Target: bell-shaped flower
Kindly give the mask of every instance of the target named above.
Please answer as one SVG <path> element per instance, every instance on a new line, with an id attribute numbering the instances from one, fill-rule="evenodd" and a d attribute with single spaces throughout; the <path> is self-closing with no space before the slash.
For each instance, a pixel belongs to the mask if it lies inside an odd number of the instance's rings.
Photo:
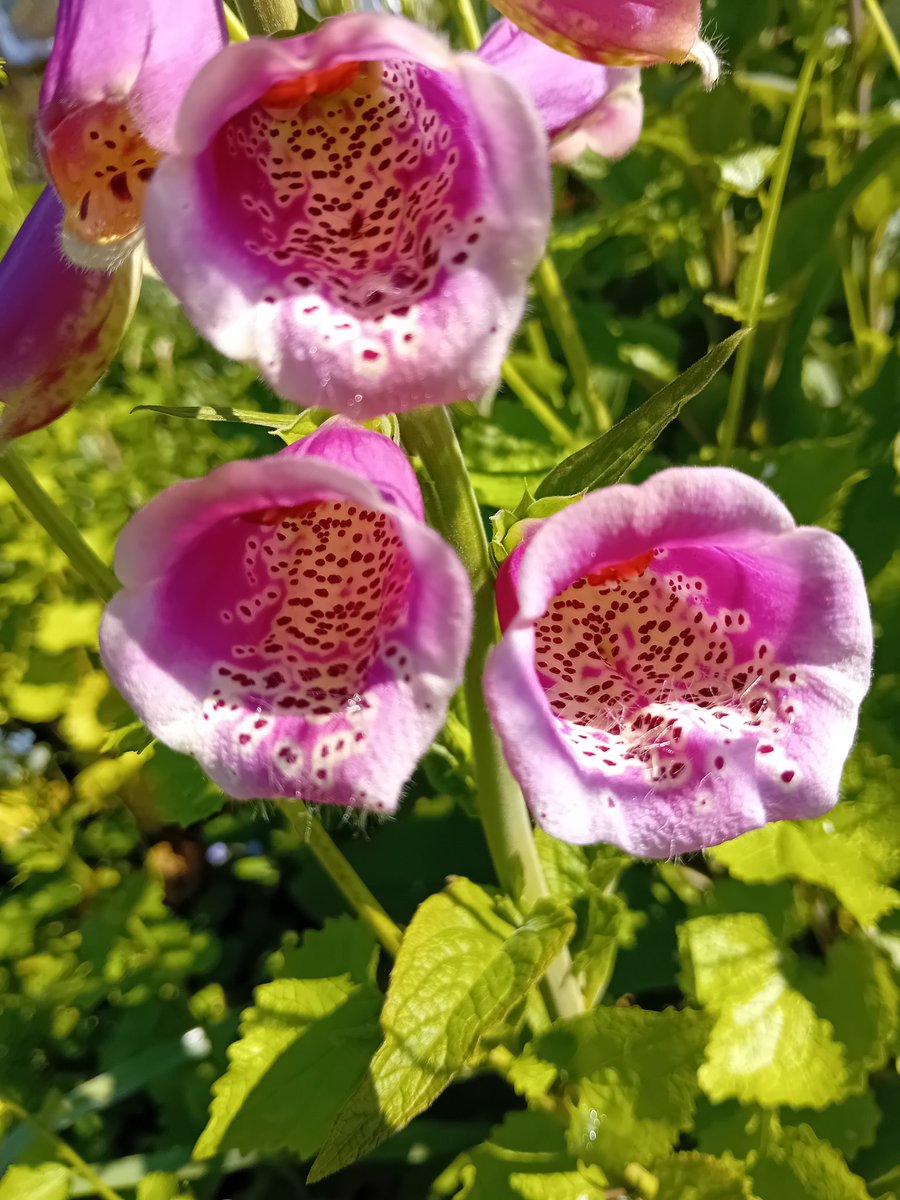
<path id="1" fill-rule="evenodd" d="M 268 458 L 228 463 L 203 478 L 176 483 L 132 517 L 118 542 L 115 566 L 123 587 L 107 607 L 99 630 L 102 660 L 121 693 L 153 733 L 171 748 L 194 756 L 225 793 L 238 799 L 283 797 L 393 812 L 403 785 L 442 724 L 448 703 L 461 679 L 471 627 L 471 595 L 467 576 L 451 548 L 425 524 L 418 481 L 400 449 L 388 438 L 335 418 L 309 437 Z"/>
<path id="2" fill-rule="evenodd" d="M 598 63 L 620 66 L 651 66 L 665 62 L 678 63 L 693 61 L 701 67 L 706 87 L 712 87 L 719 77 L 720 67 L 714 51 L 700 36 L 701 12 L 700 0 L 496 0 L 496 7 L 523 30 L 567 55 Z"/>
<path id="3" fill-rule="evenodd" d="M 504 633 L 489 662 L 484 681 L 490 710 L 511 766 L 537 822 L 549 833 L 571 843 L 609 842 L 639 856 L 666 857 L 710 847 L 770 821 L 818 816 L 833 807 L 871 669 L 872 629 L 861 571 L 849 548 L 835 535 L 820 528 L 797 528 L 786 508 L 764 485 L 728 468 L 667 469 L 638 486 L 618 485 L 593 493 L 535 526 L 504 563 L 498 585 L 498 608 Z"/>
<path id="4" fill-rule="evenodd" d="M 570 163 L 583 151 L 589 149 L 606 158 L 615 159 L 627 154 L 639 138 L 643 119 L 643 101 L 640 88 L 640 70 L 636 67 L 610 67 L 597 63 L 573 59 L 524 32 L 505 17 L 494 24 L 478 52 L 480 58 L 496 68 L 529 95 L 538 110 L 551 143 L 551 160 Z"/>
<path id="5" fill-rule="evenodd" d="M 64 247 L 73 260 L 94 267 L 114 265 L 132 250 L 140 237 L 144 194 L 162 153 L 173 148 L 175 115 L 193 74 L 225 43 L 224 13 L 217 0 L 60 0 L 54 43 L 41 88 L 38 119 L 38 142 L 49 176 L 64 205 Z"/>
<path id="6" fill-rule="evenodd" d="M 49 188 L 39 198 L 0 264 L 0 401 L 5 405 L 0 419 L 0 439 L 9 440 L 47 425 L 81 399 L 104 373 L 116 353 L 134 309 L 140 282 L 140 260 L 133 256 L 113 273 L 85 270 L 70 264 L 58 243 L 62 206 Z"/>
<path id="7" fill-rule="evenodd" d="M 200 332 L 226 355 L 255 364 L 278 393 L 299 404 L 316 403 L 361 419 L 414 406 L 477 399 L 492 385 L 524 307 L 527 280 L 543 249 L 549 225 L 550 185 L 546 141 L 533 107 L 515 86 L 473 55 L 452 53 L 437 37 L 398 16 L 371 13 L 337 15 L 311 34 L 284 40 L 255 39 L 226 48 L 198 74 L 180 111 L 174 155 L 162 162 L 147 199 L 147 240 L 151 259 Z"/>

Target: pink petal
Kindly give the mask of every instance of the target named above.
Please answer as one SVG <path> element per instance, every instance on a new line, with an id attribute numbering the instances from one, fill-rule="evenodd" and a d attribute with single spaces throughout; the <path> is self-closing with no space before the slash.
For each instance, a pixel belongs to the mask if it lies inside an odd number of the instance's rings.
<path id="1" fill-rule="evenodd" d="M 59 245 L 60 204 L 52 190 L 44 190 L 0 264 L 0 395 L 5 405 L 0 422 L 0 438 L 11 439 L 49 424 L 85 395 L 109 367 L 133 312 L 140 284 L 140 263 L 132 258 L 114 273 L 84 270 L 69 264 Z"/>
<path id="2" fill-rule="evenodd" d="M 404 784 L 443 722 L 446 707 L 461 678 L 471 623 L 471 599 L 467 577 L 451 549 L 404 502 L 395 506 L 368 477 L 336 463 L 370 458 L 378 472 L 391 458 L 381 434 L 332 426 L 308 439 L 313 445 L 300 453 L 295 445 L 270 458 L 224 465 L 203 479 L 176 484 L 134 516 L 120 538 L 115 567 L 125 586 L 107 608 L 101 627 L 101 655 L 115 683 L 153 733 L 172 748 L 194 755 L 223 790 L 238 799 L 287 797 L 392 812 Z"/>
<path id="3" fill-rule="evenodd" d="M 548 228 L 550 197 L 546 144 L 532 109 L 514 86 L 472 56 L 452 54 L 437 38 L 400 17 L 359 13 L 332 18 L 312 35 L 272 42 L 257 40 L 227 48 L 200 73 L 181 111 L 177 153 L 162 165 L 147 198 L 147 238 L 152 259 L 202 334 L 233 358 L 255 362 L 276 391 L 299 404 L 318 403 L 360 419 L 419 405 L 479 398 L 494 381 L 523 309 L 527 279 L 543 248 Z"/>
<path id="4" fill-rule="evenodd" d="M 479 58 L 502 72 L 504 77 L 518 85 L 535 103 L 548 135 L 553 142 L 553 158 L 558 161 L 569 161 L 588 148 L 606 157 L 617 158 L 628 152 L 640 136 L 643 110 L 639 69 L 609 67 L 592 62 L 575 60 L 520 30 L 510 21 L 502 19 L 491 28 L 479 52 Z"/>
<path id="5" fill-rule="evenodd" d="M 787 511 L 764 486 L 736 472 L 714 467 L 666 470 L 638 487 L 621 485 L 592 494 L 544 522 L 504 563 L 500 612 L 507 629 L 485 673 L 486 694 L 509 761 L 539 824 L 555 836 L 578 843 L 606 840 L 640 856 L 665 857 L 714 845 L 775 819 L 817 816 L 837 803 L 841 769 L 854 737 L 858 708 L 868 685 L 872 648 L 871 626 L 861 572 L 843 541 L 822 529 L 796 529 Z"/>

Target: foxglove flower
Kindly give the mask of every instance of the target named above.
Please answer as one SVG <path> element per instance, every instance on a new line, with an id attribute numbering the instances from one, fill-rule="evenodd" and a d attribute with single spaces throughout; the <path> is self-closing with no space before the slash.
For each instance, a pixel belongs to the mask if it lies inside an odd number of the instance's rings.
<path id="1" fill-rule="evenodd" d="M 108 604 L 100 630 L 101 655 L 114 683 L 153 733 L 171 748 L 194 756 L 223 791 L 237 799 L 286 797 L 392 812 L 402 787 L 443 722 L 447 705 L 461 678 L 471 626 L 471 596 L 466 574 L 452 550 L 423 521 L 422 498 L 413 472 L 399 448 L 388 438 L 338 419 L 272 457 L 223 465 L 204 478 L 177 483 L 132 517 L 117 543 L 116 571 L 125 588 Z"/>
<path id="2" fill-rule="evenodd" d="M 501 18 L 491 29 L 478 52 L 481 59 L 495 67 L 530 96 L 538 110 L 551 143 L 551 160 L 570 163 L 587 148 L 609 159 L 621 158 L 632 148 L 640 135 L 643 116 L 643 102 L 640 89 L 640 70 L 635 67 L 608 67 L 597 63 L 574 60 L 522 31 L 510 21 Z"/>
<path id="3" fill-rule="evenodd" d="M 842 767 L 853 740 L 859 705 L 869 683 L 872 631 L 861 572 L 848 547 L 835 535 L 819 528 L 797 528 L 787 510 L 765 486 L 728 468 L 678 468 L 664 471 L 637 487 L 620 485 L 593 493 L 537 525 L 504 563 L 498 588 L 498 606 L 504 634 L 488 665 L 485 682 L 489 706 L 509 761 L 538 823 L 553 836 L 574 843 L 608 842 L 640 856 L 665 857 L 709 847 L 773 820 L 818 816 L 836 804 Z"/>
<path id="4" fill-rule="evenodd" d="M 479 398 L 494 379 L 523 309 L 527 278 L 542 252 L 549 224 L 550 194 L 546 142 L 533 108 L 514 85 L 472 55 L 455 55 L 433 35 L 398 16 L 356 13 L 333 17 L 312 34 L 278 41 L 259 40 L 229 46 L 199 73 L 180 111 L 175 155 L 162 162 L 147 199 L 147 240 L 152 260 L 201 333 L 231 358 L 255 362 L 274 389 L 297 404 L 317 403 L 361 419 L 414 406 Z"/>
<path id="5" fill-rule="evenodd" d="M 714 51 L 700 36 L 701 9 L 699 0 L 497 0 L 496 7 L 523 30 L 568 55 L 594 62 L 615 65 L 651 66 L 665 62 L 678 63 L 693 61 L 701 67 L 706 87 L 712 87 L 718 79 L 720 67 Z"/>
<path id="6" fill-rule="evenodd" d="M 175 113 L 195 71 L 225 43 L 224 15 L 219 0 L 79 0 L 60 0 L 54 45 L 45 72 L 39 103 L 38 142 L 49 176 L 64 205 L 64 246 L 72 259 L 87 266 L 106 267 L 122 261 L 140 238 L 144 194 L 162 153 L 173 148 Z"/>
<path id="7" fill-rule="evenodd" d="M 41 195 L 0 264 L 0 400 L 5 405 L 0 420 L 0 439 L 9 440 L 49 424 L 85 395 L 103 374 L 113 358 L 133 312 L 139 286 L 140 262 L 132 258 L 113 273 L 83 270 L 70 264 L 61 251 L 58 233 L 62 212 L 58 198 L 49 188 Z"/>

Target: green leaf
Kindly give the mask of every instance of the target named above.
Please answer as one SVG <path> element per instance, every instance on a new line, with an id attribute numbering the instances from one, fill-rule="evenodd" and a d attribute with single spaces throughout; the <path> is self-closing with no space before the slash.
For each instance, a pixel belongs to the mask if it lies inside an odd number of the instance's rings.
<path id="1" fill-rule="evenodd" d="M 34 1168 L 25 1166 L 11 1166 L 0 1182 L 0 1200 L 67 1200 L 70 1189 L 69 1170 L 61 1165 L 49 1164 Z"/>
<path id="2" fill-rule="evenodd" d="M 711 1023 L 706 1015 L 693 1010 L 653 1012 L 635 1008 L 603 1007 L 559 1023 L 535 1042 L 534 1052 L 540 1060 L 554 1064 L 565 1082 L 579 1081 L 578 1100 L 570 1125 L 569 1144 L 573 1152 L 619 1175 L 629 1161 L 647 1162 L 669 1150 L 693 1120 L 695 1099 L 699 1090 L 697 1075 Z"/>
<path id="3" fill-rule="evenodd" d="M 717 1158 L 695 1152 L 675 1154 L 654 1164 L 650 1169 L 659 1184 L 658 1200 L 754 1200 L 751 1181 L 741 1164 L 729 1156 Z"/>
<path id="4" fill-rule="evenodd" d="M 514 1112 L 508 1114 L 502 1126 L 493 1130 L 488 1140 L 456 1160 L 434 1185 L 437 1195 L 457 1197 L 461 1200 L 604 1200 L 606 1180 L 597 1169 L 580 1164 L 567 1148 L 564 1128 L 548 1114 L 536 1112 Z"/>
<path id="5" fill-rule="evenodd" d="M 785 1125 L 808 1125 L 818 1138 L 828 1142 L 843 1154 L 848 1161 L 852 1161 L 861 1150 L 875 1145 L 878 1127 L 883 1116 L 871 1091 L 867 1091 L 860 1094 L 851 1096 L 837 1105 L 833 1105 L 818 1113 L 810 1109 L 782 1110 L 779 1117 Z"/>
<path id="6" fill-rule="evenodd" d="M 710 854 L 737 878 L 752 884 L 796 877 L 831 890 L 863 927 L 873 926 L 882 915 L 900 905 L 900 893 L 887 885 L 900 871 L 900 808 L 895 801 L 900 788 L 900 771 L 885 758 L 877 758 L 863 746 L 854 753 L 846 770 L 844 784 L 847 797 L 827 817 L 799 822 L 776 822 L 711 850 Z"/>
<path id="7" fill-rule="evenodd" d="M 280 414 L 205 405 L 191 406 L 138 405 L 133 408 L 132 412 L 153 412 L 164 416 L 208 422 L 222 422 L 258 426 L 275 430 L 287 430 L 296 425 L 301 414 Z"/>
<path id="8" fill-rule="evenodd" d="M 347 918 L 327 922 L 323 931 L 306 934 L 302 947 L 291 954 L 290 966 L 298 978 L 281 978 L 256 988 L 253 1006 L 243 1014 L 240 1039 L 229 1047 L 229 1071 L 214 1084 L 210 1118 L 195 1148 L 195 1157 L 205 1158 L 230 1148 L 267 1153 L 288 1149 L 302 1159 L 311 1157 L 320 1146 L 338 1110 L 361 1078 L 378 1042 L 377 1015 L 381 997 L 372 979 L 376 948 L 373 939 Z M 369 946 L 366 953 L 360 952 L 364 938 Z"/>
<path id="9" fill-rule="evenodd" d="M 138 1186 L 136 1200 L 189 1200 L 188 1196 L 181 1188 L 179 1180 L 176 1175 L 160 1172 L 152 1172 L 144 1176 Z"/>
<path id="10" fill-rule="evenodd" d="M 809 1000 L 789 985 L 784 969 L 793 961 L 787 952 L 780 951 L 764 919 L 754 913 L 694 918 L 679 928 L 679 943 L 685 968 L 685 989 L 718 1018 L 707 1047 L 707 1058 L 698 1075 L 703 1089 L 715 1102 L 729 1098 L 770 1107 L 787 1106 L 822 1108 L 846 1096 L 847 1075 L 843 1048 L 833 1039 L 831 1026 L 817 1016 Z"/>
<path id="11" fill-rule="evenodd" d="M 575 921 L 568 907 L 549 900 L 538 902 L 525 924 L 516 928 L 500 915 L 493 900 L 473 883 L 458 877 L 444 892 L 430 897 L 418 909 L 405 934 L 396 961 L 382 1015 L 384 1041 L 372 1061 L 368 1075 L 341 1110 L 309 1176 L 312 1182 L 356 1161 L 429 1106 L 470 1059 L 480 1039 L 499 1024 L 516 1002 L 522 1001 L 572 935 Z"/>
<path id="12" fill-rule="evenodd" d="M 897 1032 L 900 991 L 892 978 L 889 965 L 868 942 L 858 936 L 840 940 L 828 949 L 825 965 L 804 961 L 797 984 L 814 1005 L 818 1014 L 830 1022 L 837 1038 L 845 1045 L 848 1068 L 848 1085 L 855 1090 L 863 1090 L 869 1073 L 885 1066 Z"/>
<path id="13" fill-rule="evenodd" d="M 707 355 L 617 424 L 610 431 L 567 458 L 546 476 L 535 492 L 537 498 L 558 495 L 571 495 L 617 482 L 644 456 L 667 425 L 676 418 L 686 403 L 699 394 L 725 365 L 746 335 L 746 331 L 739 331 L 709 350 Z"/>
<path id="14" fill-rule="evenodd" d="M 812 1131 L 805 1127 L 783 1129 L 777 1138 L 769 1138 L 751 1169 L 754 1191 L 760 1200 L 871 1200 L 864 1181 L 849 1170 L 840 1153 L 827 1143 L 816 1138 Z"/>

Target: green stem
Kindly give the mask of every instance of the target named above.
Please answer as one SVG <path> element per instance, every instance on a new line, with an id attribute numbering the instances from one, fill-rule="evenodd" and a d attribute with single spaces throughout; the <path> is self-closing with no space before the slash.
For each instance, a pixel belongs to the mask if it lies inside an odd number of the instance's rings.
<path id="1" fill-rule="evenodd" d="M 302 802 L 286 801 L 279 805 L 293 831 L 297 833 L 362 922 L 369 928 L 379 942 L 392 957 L 396 956 L 403 934 L 337 847 L 317 817 Z"/>
<path id="2" fill-rule="evenodd" d="M 121 1196 L 107 1185 L 99 1175 L 70 1145 L 44 1125 L 24 1108 L 4 1097 L 0 1102 L 0 1108 L 5 1108 L 12 1112 L 18 1119 L 30 1125 L 40 1137 L 52 1143 L 58 1156 L 93 1188 L 94 1192 L 104 1200 L 122 1200 Z"/>
<path id="3" fill-rule="evenodd" d="M 228 38 L 230 42 L 242 42 L 248 40 L 249 36 L 248 32 L 245 26 L 232 9 L 228 3 L 223 5 Z"/>
<path id="4" fill-rule="evenodd" d="M 556 414 L 552 407 L 532 388 L 513 364 L 510 359 L 506 359 L 501 370 L 503 380 L 516 394 L 523 404 L 544 426 L 556 442 L 565 449 L 571 451 L 580 447 L 582 442 L 565 424 Z"/>
<path id="5" fill-rule="evenodd" d="M 820 21 L 805 57 L 785 124 L 777 162 L 767 199 L 754 258 L 748 309 L 744 327 L 750 331 L 738 349 L 719 441 L 719 461 L 726 464 L 731 458 L 737 443 L 758 324 L 765 300 L 766 286 L 778 221 L 780 217 L 785 191 L 801 125 L 817 66 L 823 50 L 825 33 L 831 17 L 830 3 Z"/>
<path id="6" fill-rule="evenodd" d="M 492 728 L 482 689 L 482 679 L 487 657 L 495 641 L 494 581 L 482 519 L 448 412 L 442 408 L 423 408 L 399 415 L 401 435 L 406 449 L 421 460 L 433 488 L 439 515 L 439 530 L 454 548 L 469 573 L 474 595 L 474 630 L 463 686 L 469 721 L 479 811 L 491 856 L 500 885 L 526 909 L 549 892 L 534 842 L 531 824 L 520 792 L 509 771 Z M 547 972 L 546 987 L 555 1016 L 571 1015 L 584 1007 L 571 968 L 571 961 L 566 951 Z"/>
<path id="7" fill-rule="evenodd" d="M 896 72 L 900 77 L 900 46 L 877 0 L 864 0 L 869 15 L 878 32 Z"/>
<path id="8" fill-rule="evenodd" d="M 471 0 L 455 0 L 454 5 L 461 33 L 466 46 L 471 50 L 477 51 L 481 45 L 482 35 L 479 21 Z"/>
<path id="9" fill-rule="evenodd" d="M 537 268 L 534 279 L 536 289 L 560 343 L 573 380 L 590 412 L 599 433 L 605 433 L 612 427 L 613 421 L 607 406 L 593 381 L 590 358 L 577 325 L 564 287 L 554 262 L 549 254 L 545 254 Z"/>
<path id="10" fill-rule="evenodd" d="M 236 6 L 245 27 L 250 34 L 263 35 L 271 35 L 294 30 L 298 22 L 298 8 L 296 0 L 236 0 Z"/>
<path id="11" fill-rule="evenodd" d="M 118 588 L 118 582 L 112 570 L 96 555 L 72 521 L 59 507 L 37 481 L 14 447 L 8 446 L 0 455 L 0 476 L 7 482 L 21 504 L 46 531 L 87 583 L 103 601 L 108 601 Z"/>

